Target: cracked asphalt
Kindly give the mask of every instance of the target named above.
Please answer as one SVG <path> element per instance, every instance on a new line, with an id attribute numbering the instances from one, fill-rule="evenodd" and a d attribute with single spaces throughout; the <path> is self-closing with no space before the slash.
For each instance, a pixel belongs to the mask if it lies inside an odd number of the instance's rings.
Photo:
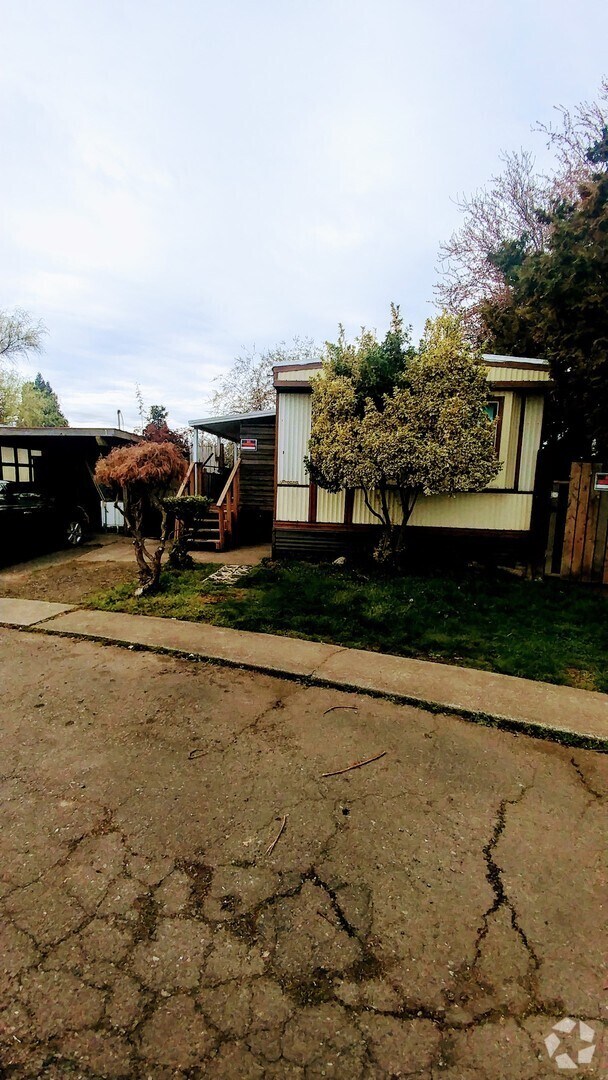
<path id="1" fill-rule="evenodd" d="M 580 1075 L 607 1075 L 605 857 L 608 762 L 605 756 L 541 742 L 374 699 L 148 653 L 0 629 L 2 685 L 0 891 L 0 1073 L 1 1077 L 230 1078 L 359 1078 L 418 1077 L 427 1080 L 532 1080 L 561 1074 L 543 1044 L 553 1025 L 566 1016 L 585 1021 L 596 1031 L 596 1054 Z M 384 751 L 382 759 L 336 777 L 320 775 Z M 576 1031 L 562 1038 L 562 1049 L 577 1056 Z M 270 855 L 266 853 L 287 815 L 286 825 Z"/>

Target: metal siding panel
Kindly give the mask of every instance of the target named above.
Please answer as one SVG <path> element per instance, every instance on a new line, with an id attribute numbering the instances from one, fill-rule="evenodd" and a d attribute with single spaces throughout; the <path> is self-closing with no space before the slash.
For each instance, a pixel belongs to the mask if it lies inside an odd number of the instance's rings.
<path id="1" fill-rule="evenodd" d="M 341 491 L 336 494 L 328 492 L 321 488 L 317 489 L 317 521 L 321 523 L 338 523 L 340 524 L 344 522 L 345 503 L 345 492 Z"/>
<path id="2" fill-rule="evenodd" d="M 447 495 L 420 496 L 410 519 L 411 526 L 428 527 L 525 531 L 529 529 L 533 495 L 482 492 L 478 493 L 462 493 L 452 497 Z M 353 524 L 379 524 L 364 504 L 362 491 L 356 490 L 354 499 Z M 391 493 L 390 503 L 391 517 L 396 525 L 401 521 L 401 514 L 398 499 Z M 378 506 L 377 496 L 372 505 Z"/>
<path id="3" fill-rule="evenodd" d="M 489 382 L 542 382 L 548 382 L 552 379 L 548 369 L 540 370 L 534 370 L 526 366 L 520 368 L 504 367 L 492 367 L 487 369 L 487 377 Z"/>
<path id="4" fill-rule="evenodd" d="M 522 402 L 522 394 L 509 394 L 511 401 L 511 415 L 508 436 L 508 440 L 506 444 L 506 454 L 503 487 L 512 488 L 515 486 L 515 476 L 519 435 L 519 430 L 521 418 Z"/>
<path id="5" fill-rule="evenodd" d="M 308 522 L 309 486 L 303 487 L 280 486 L 277 490 L 277 503 L 276 520 L 290 522 Z"/>
<path id="6" fill-rule="evenodd" d="M 544 400 L 539 394 L 527 398 L 522 448 L 520 471 L 519 487 L 524 490 L 532 490 L 534 485 L 538 452 L 540 445 L 543 414 Z"/>
<path id="7" fill-rule="evenodd" d="M 353 524 L 379 524 L 377 519 L 369 511 L 365 503 L 362 490 L 357 488 L 354 493 L 353 514 Z M 377 506 L 379 501 L 375 492 L 370 492 L 370 501 L 373 507 Z"/>
<path id="8" fill-rule="evenodd" d="M 440 495 L 421 497 L 418 501 L 409 522 L 414 526 L 524 531 L 529 530 L 532 505 L 532 494 L 482 493 L 464 493 L 454 496 Z"/>
<path id="9" fill-rule="evenodd" d="M 279 394 L 278 449 L 277 467 L 278 471 L 278 484 L 286 483 L 307 484 L 308 478 L 304 464 L 304 457 L 307 452 L 311 426 L 311 396 L 307 394 Z"/>

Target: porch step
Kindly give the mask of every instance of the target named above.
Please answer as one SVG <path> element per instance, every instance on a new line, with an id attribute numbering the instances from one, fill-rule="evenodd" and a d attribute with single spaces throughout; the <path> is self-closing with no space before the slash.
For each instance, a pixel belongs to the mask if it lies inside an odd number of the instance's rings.
<path id="1" fill-rule="evenodd" d="M 214 527 L 212 526 L 202 528 L 197 528 L 193 534 L 194 538 L 219 538 L 219 526 Z"/>
<path id="2" fill-rule="evenodd" d="M 217 514 L 211 514 L 210 516 L 202 520 L 195 529 L 193 535 L 190 540 L 189 545 L 193 550 L 219 550 L 220 544 L 219 518 Z"/>
<path id="3" fill-rule="evenodd" d="M 194 539 L 190 540 L 188 546 L 190 550 L 220 550 L 220 543 L 219 539 L 202 539 Z"/>

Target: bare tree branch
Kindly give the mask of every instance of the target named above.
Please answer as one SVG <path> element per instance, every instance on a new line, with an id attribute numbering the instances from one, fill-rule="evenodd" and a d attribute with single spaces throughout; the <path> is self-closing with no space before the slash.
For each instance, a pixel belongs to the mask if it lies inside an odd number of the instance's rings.
<path id="1" fill-rule="evenodd" d="M 470 337 L 478 342 L 483 341 L 484 329 L 479 313 L 480 305 L 486 301 L 500 302 L 509 298 L 510 289 L 504 269 L 497 264 L 496 256 L 512 245 L 521 257 L 546 250 L 551 231 L 550 212 L 559 204 L 577 198 L 579 185 L 591 176 L 595 168 L 588 155 L 589 149 L 605 137 L 608 124 L 608 78 L 603 78 L 597 101 L 582 103 L 572 110 L 559 106 L 556 110 L 560 120 L 557 125 L 536 124 L 533 130 L 546 136 L 548 146 L 555 154 L 555 164 L 550 173 L 537 172 L 534 156 L 526 149 L 501 155 L 503 167 L 500 173 L 491 177 L 488 185 L 469 196 L 459 196 L 455 202 L 462 216 L 462 224 L 440 248 L 439 282 L 435 289 L 436 300 L 449 311 L 465 316 Z"/>
<path id="2" fill-rule="evenodd" d="M 11 359 L 19 355 L 24 356 L 31 352 L 40 352 L 42 348 L 42 338 L 48 332 L 42 321 L 34 321 L 28 312 L 17 308 L 14 312 L 0 311 L 0 358 Z"/>
<path id="3" fill-rule="evenodd" d="M 311 339 L 295 336 L 291 345 L 282 343 L 262 353 L 258 353 L 255 347 L 238 357 L 231 369 L 217 380 L 219 384 L 211 399 L 211 410 L 216 415 L 268 410 L 274 407 L 275 397 L 273 382 L 273 366 L 280 363 L 291 362 L 310 362 L 320 359 L 321 352 Z"/>

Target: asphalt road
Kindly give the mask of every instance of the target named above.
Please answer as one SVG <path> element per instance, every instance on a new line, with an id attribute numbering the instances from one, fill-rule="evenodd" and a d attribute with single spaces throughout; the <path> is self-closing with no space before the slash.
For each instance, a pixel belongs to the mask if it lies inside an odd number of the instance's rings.
<path id="1" fill-rule="evenodd" d="M 608 1070 L 605 875 L 607 758 L 384 702 L 147 653 L 0 629 L 2 830 L 0 840 L 0 1075 L 8 1077 L 226 1078 L 417 1077 L 438 1080 L 529 1080 L 559 1075 L 558 1055 L 596 1052 L 576 1075 L 601 1076 Z M 550 1058 L 544 1040 L 565 1016 L 577 1021 Z M 378 759 L 341 775 L 322 776 L 380 754 Z"/>

